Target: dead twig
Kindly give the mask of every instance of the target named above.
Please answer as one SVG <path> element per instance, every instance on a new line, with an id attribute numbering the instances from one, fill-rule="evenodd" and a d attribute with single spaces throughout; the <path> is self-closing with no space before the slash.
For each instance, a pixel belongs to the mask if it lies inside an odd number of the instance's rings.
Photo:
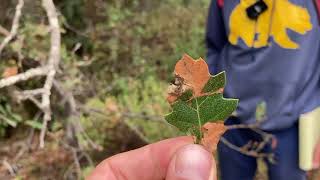
<path id="1" fill-rule="evenodd" d="M 13 159 L 13 162 L 17 162 L 24 154 L 26 151 L 27 153 L 29 146 L 28 148 L 27 144 L 22 144 L 21 148 L 20 149 Z"/>
<path id="2" fill-rule="evenodd" d="M 2 88 L 13 85 L 19 82 L 28 80 L 35 77 L 46 76 L 48 73 L 48 67 L 46 66 L 42 66 L 44 67 L 41 67 L 30 69 L 27 71 L 23 73 L 17 74 L 17 75 L 6 78 L 0 80 L 0 88 Z"/>
<path id="3" fill-rule="evenodd" d="M 63 175 L 66 176 L 72 168 L 74 165 L 76 169 L 77 179 L 81 179 L 82 174 L 81 171 L 81 167 L 80 160 L 84 157 L 87 159 L 88 163 L 92 166 L 94 166 L 94 164 L 92 160 L 88 154 L 82 150 L 76 147 L 74 147 L 69 144 L 64 140 L 62 140 L 54 135 L 53 133 L 47 132 L 47 135 L 54 140 L 59 144 L 61 145 L 66 149 L 70 150 L 72 153 L 74 162 L 68 167 L 66 173 Z M 78 155 L 79 154 L 81 155 Z"/>
<path id="4" fill-rule="evenodd" d="M 263 153 L 261 152 L 267 145 L 269 143 L 275 138 L 273 135 L 263 131 L 264 130 L 259 129 L 260 123 L 258 122 L 259 123 L 251 124 L 244 124 L 228 125 L 226 126 L 227 130 L 244 129 L 249 129 L 260 135 L 262 139 L 263 140 L 259 142 L 249 141 L 248 143 L 241 147 L 239 147 L 233 144 L 223 137 L 220 138 L 221 142 L 223 143 L 230 148 L 243 154 L 254 157 L 259 158 L 267 158 L 271 160 L 273 159 L 273 153 Z"/>
<path id="5" fill-rule="evenodd" d="M 44 146 L 45 133 L 47 128 L 47 124 L 52 118 L 52 114 L 50 106 L 50 97 L 54 79 L 60 60 L 61 37 L 59 24 L 57 12 L 54 4 L 52 0 L 42 0 L 42 4 L 46 12 L 48 17 L 51 34 L 51 44 L 48 63 L 49 72 L 48 72 L 46 80 L 43 89 L 44 89 L 44 93 L 42 95 L 42 109 L 44 113 L 43 124 L 40 135 L 40 148 L 43 148 Z"/>
<path id="6" fill-rule="evenodd" d="M 228 125 L 227 128 L 228 130 L 237 129 L 258 129 L 260 125 L 260 123 L 255 123 L 253 124 L 242 124 Z"/>
<path id="7" fill-rule="evenodd" d="M 13 168 L 9 162 L 5 159 L 2 161 L 3 166 L 8 170 L 11 176 L 15 177 L 16 175 L 14 168 Z"/>
<path id="8" fill-rule="evenodd" d="M 70 121 L 69 123 L 71 123 L 72 127 L 76 132 L 74 133 L 78 134 L 82 134 L 85 139 L 92 148 L 96 150 L 101 151 L 103 148 L 99 145 L 94 142 L 88 135 L 85 131 L 82 125 L 79 120 L 80 118 L 79 112 L 78 110 L 76 101 L 71 91 L 65 90 L 62 86 L 58 81 L 54 81 L 53 84 L 54 88 L 58 91 L 60 95 L 64 97 L 66 101 L 65 101 L 68 105 L 70 109 L 70 114 L 69 112 L 70 119 L 69 117 Z M 71 132 L 67 132 L 67 133 L 72 134 Z M 72 136 L 74 135 L 69 135 Z"/>
<path id="9" fill-rule="evenodd" d="M 31 96 L 35 96 L 43 94 L 45 91 L 43 88 L 38 88 L 40 89 L 26 90 L 25 90 L 19 94 L 18 95 L 22 97 L 20 98 L 23 98 Z"/>
<path id="10" fill-rule="evenodd" d="M 150 116 L 143 114 L 138 114 L 127 112 L 120 112 L 120 116 L 119 119 L 122 119 L 125 125 L 137 135 L 145 144 L 149 144 L 150 142 L 137 127 L 127 122 L 126 119 L 130 118 L 141 118 L 141 119 L 164 123 L 165 122 L 162 117 L 158 116 Z M 105 112 L 98 109 L 82 107 L 81 108 L 88 112 L 91 112 L 99 114 L 103 116 L 109 117 L 109 116 L 113 114 L 109 113 L 111 114 L 105 113 Z"/>
<path id="11" fill-rule="evenodd" d="M 22 13 L 21 11 L 24 5 L 24 0 L 19 0 L 17 5 L 16 6 L 15 14 L 14 17 L 11 29 L 9 34 L 8 34 L 0 45 L 0 55 L 7 44 L 17 35 L 17 30 L 18 32 L 20 18 Z M 1 27 L 2 31 L 0 32 L 5 32 L 3 27 L 2 29 Z"/>
<path id="12" fill-rule="evenodd" d="M 228 147 L 242 154 L 253 157 L 258 158 L 265 158 L 272 159 L 274 158 L 274 154 L 272 153 L 264 153 L 258 152 L 254 150 L 250 150 L 250 147 L 245 148 L 245 146 L 249 146 L 250 145 L 246 145 L 243 147 L 239 147 L 230 142 L 226 139 L 223 136 L 222 138 L 221 136 L 220 141 L 223 143 Z"/>
<path id="13" fill-rule="evenodd" d="M 84 157 L 88 162 L 91 167 L 94 167 L 95 166 L 92 159 L 89 154 L 85 152 L 81 152 L 81 156 L 80 154 L 79 159 L 80 160 Z"/>
<path id="14" fill-rule="evenodd" d="M 72 151 L 74 162 L 76 169 L 77 175 L 77 179 L 80 179 L 81 175 L 81 167 L 78 156 L 77 150 L 74 148 L 72 148 Z"/>
<path id="15" fill-rule="evenodd" d="M 23 73 L 13 76 L 6 78 L 0 80 L 0 88 L 1 88 L 13 85 L 19 82 L 28 80 L 34 77 L 45 76 L 45 82 L 43 88 L 32 90 L 23 91 L 19 93 L 21 101 L 22 100 L 30 99 L 34 104 L 36 104 L 43 113 L 43 122 L 40 134 L 40 148 L 44 148 L 44 141 L 48 123 L 52 118 L 52 113 L 50 105 L 51 90 L 52 90 L 54 80 L 58 67 L 60 60 L 61 36 L 60 29 L 57 12 L 54 4 L 52 0 L 42 0 L 42 4 L 47 16 L 49 22 L 50 32 L 50 48 L 49 57 L 46 65 L 37 68 L 31 69 Z M 16 32 L 19 26 L 18 24 L 21 13 L 21 9 L 23 5 L 24 1 L 23 0 L 19 0 L 19 3 L 16 9 L 16 16 L 13 22 L 13 27 L 11 33 L 10 33 L 12 37 L 16 35 Z M 37 100 L 36 96 L 41 96 L 41 100 Z M 10 39 L 8 36 L 6 39 Z M 9 42 L 8 40 L 3 42 Z"/>
<path id="16" fill-rule="evenodd" d="M 125 111 L 127 112 L 119 112 L 119 113 L 123 118 L 134 119 L 142 119 L 142 120 L 158 122 L 162 123 L 166 123 L 166 122 L 162 116 L 153 115 L 149 115 L 142 113 L 136 113 Z M 104 111 L 98 109 L 92 108 L 88 108 L 83 106 L 81 107 L 84 111 L 89 112 L 91 112 L 103 115 L 104 116 L 108 116 L 113 115 L 112 113 L 108 113 Z"/>

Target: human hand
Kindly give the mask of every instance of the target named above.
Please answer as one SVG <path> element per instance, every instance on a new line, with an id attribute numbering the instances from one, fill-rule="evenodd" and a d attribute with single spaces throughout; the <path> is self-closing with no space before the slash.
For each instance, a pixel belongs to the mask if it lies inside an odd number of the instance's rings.
<path id="1" fill-rule="evenodd" d="M 113 156 L 105 160 L 98 165 L 87 179 L 88 180 L 165 180 L 216 180 L 216 165 L 214 160 L 212 154 L 205 150 L 202 146 L 193 144 L 193 141 L 191 137 L 180 137 L 162 141 L 134 150 Z"/>

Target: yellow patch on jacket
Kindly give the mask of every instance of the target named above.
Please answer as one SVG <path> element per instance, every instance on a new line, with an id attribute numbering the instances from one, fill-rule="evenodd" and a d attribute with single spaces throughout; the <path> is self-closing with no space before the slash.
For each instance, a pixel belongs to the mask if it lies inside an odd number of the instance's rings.
<path id="1" fill-rule="evenodd" d="M 291 49 L 295 49 L 300 48 L 298 44 L 292 40 L 290 38 L 287 33 L 287 29 L 289 29 L 300 34 L 304 34 L 312 29 L 312 25 L 311 20 L 309 13 L 307 9 L 299 6 L 292 3 L 288 0 L 265 0 L 265 2 L 268 6 L 267 10 L 261 14 L 257 21 L 249 19 L 246 13 L 246 8 L 247 8 L 256 2 L 256 0 L 241 0 L 240 4 L 236 6 L 231 14 L 229 23 L 230 29 L 229 40 L 231 44 L 236 45 L 240 37 L 248 47 L 255 47 L 257 48 L 267 46 L 268 42 L 269 36 L 273 37 L 275 43 L 276 43 L 283 48 Z M 257 33 L 259 37 L 255 40 L 254 38 Z"/>

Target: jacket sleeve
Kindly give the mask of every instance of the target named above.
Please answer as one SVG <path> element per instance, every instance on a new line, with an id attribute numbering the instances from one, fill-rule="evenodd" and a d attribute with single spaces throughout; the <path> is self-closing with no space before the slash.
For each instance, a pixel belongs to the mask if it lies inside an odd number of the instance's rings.
<path id="1" fill-rule="evenodd" d="M 217 71 L 217 66 L 218 62 L 220 59 L 220 55 L 222 50 L 227 42 L 227 37 L 223 19 L 222 12 L 222 7 L 219 7 L 218 2 L 218 0 L 212 0 L 209 10 L 208 18 L 207 23 L 206 42 L 207 48 L 207 60 L 211 74 L 219 73 Z"/>

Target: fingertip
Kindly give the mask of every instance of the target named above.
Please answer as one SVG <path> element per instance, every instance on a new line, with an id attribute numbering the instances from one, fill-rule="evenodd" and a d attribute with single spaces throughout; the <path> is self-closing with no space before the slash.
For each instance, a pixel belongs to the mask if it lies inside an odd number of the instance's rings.
<path id="1" fill-rule="evenodd" d="M 175 155 L 171 160 L 167 174 L 167 180 L 177 180 L 181 179 L 188 180 L 207 180 L 212 177 L 216 176 L 215 166 L 215 162 L 213 159 L 212 154 L 207 151 L 200 145 L 191 144 L 183 147 L 178 150 Z"/>

